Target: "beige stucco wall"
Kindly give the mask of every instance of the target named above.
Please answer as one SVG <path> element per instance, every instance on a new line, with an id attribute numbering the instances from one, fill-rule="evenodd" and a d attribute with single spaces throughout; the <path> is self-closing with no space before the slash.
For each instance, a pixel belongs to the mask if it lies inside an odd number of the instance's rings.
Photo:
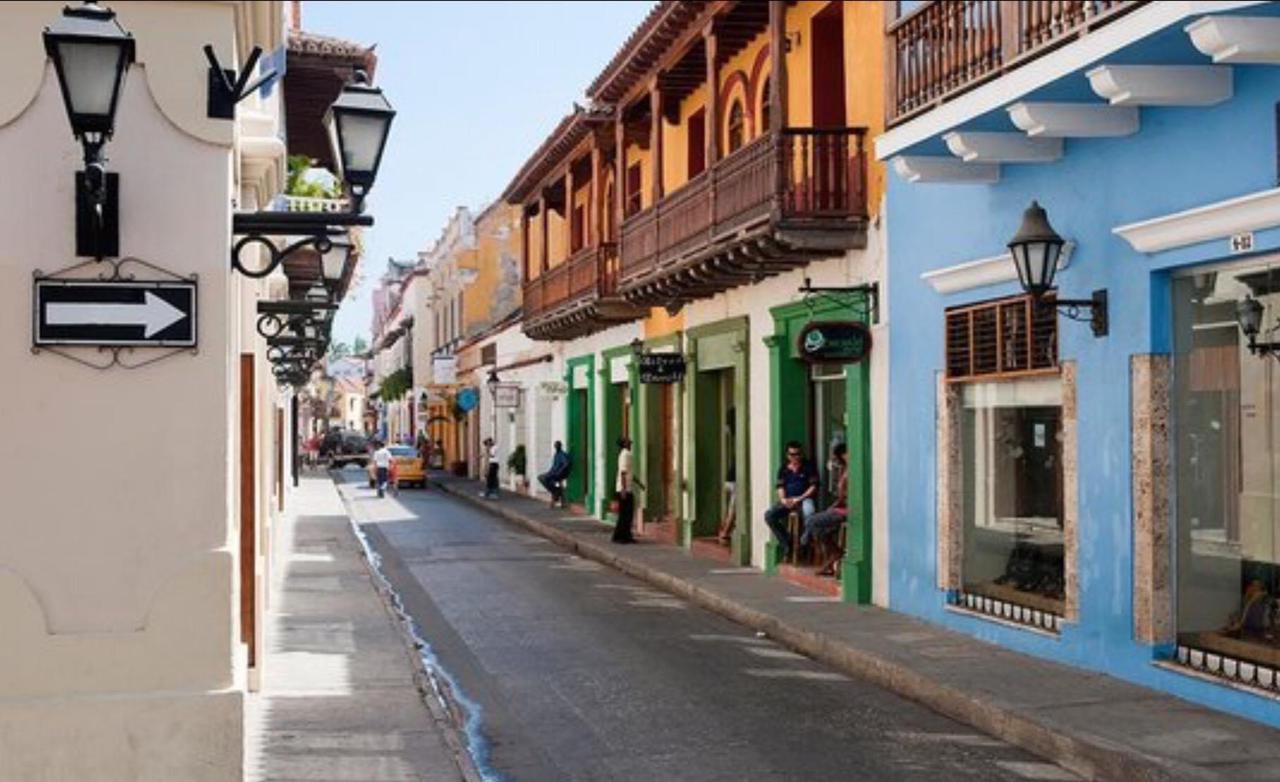
<path id="1" fill-rule="evenodd" d="M 40 31 L 58 17 L 61 2 L 5 4 L 0 32 L 0 171 L 0 226 L 7 238 L 0 262 L 0 359 L 10 373 L 0 420 L 12 446 L 0 451 L 0 537 L 0 727 L 0 779 L 240 779 L 241 764 L 241 694 L 245 677 L 238 660 L 236 600 L 236 353 L 257 346 L 242 339 L 239 329 L 263 287 L 245 288 L 229 274 L 230 216 L 236 196 L 270 191 L 280 167 L 268 159 L 237 155 L 234 123 L 205 118 L 205 63 L 199 47 L 210 42 L 228 64 L 250 43 L 237 41 L 261 11 L 240 3 L 113 2 L 111 6 L 138 41 L 138 60 L 125 82 L 114 140 L 108 145 L 109 169 L 121 175 L 121 246 L 123 253 L 199 279 L 199 348 L 139 369 L 93 370 L 48 351 L 31 352 L 31 277 L 74 265 L 73 175 L 82 153 L 70 133 L 55 75 L 41 48 Z M 260 443 L 260 502 L 268 504 L 274 469 L 270 446 Z M 266 413 L 279 402 L 265 369 L 259 372 L 259 410 Z M 241 164 L 257 166 L 244 192 L 236 184 Z M 280 31 L 273 26 L 258 43 L 279 45 Z M 105 357 L 93 349 L 69 351 L 92 362 Z M 124 269 L 148 280 L 162 275 L 136 266 Z M 156 355 L 145 348 L 121 359 L 139 361 Z M 94 278 L 99 267 L 69 273 Z M 260 414 L 260 424 L 275 426 L 270 414 Z"/>

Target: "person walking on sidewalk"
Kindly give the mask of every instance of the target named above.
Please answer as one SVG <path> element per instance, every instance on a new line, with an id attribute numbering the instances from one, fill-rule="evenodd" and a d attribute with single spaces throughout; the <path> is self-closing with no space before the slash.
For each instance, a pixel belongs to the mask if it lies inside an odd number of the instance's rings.
<path id="1" fill-rule="evenodd" d="M 377 495 L 380 498 L 384 497 L 389 475 L 392 458 L 391 453 L 384 443 L 379 442 L 373 455 Z"/>
<path id="2" fill-rule="evenodd" d="M 568 454 L 564 449 L 562 442 L 557 440 L 554 444 L 554 451 L 552 463 L 548 471 L 538 476 L 538 480 L 551 496 L 551 507 L 562 506 L 564 502 L 563 491 L 563 484 L 568 478 L 571 468 L 571 460 Z"/>
<path id="3" fill-rule="evenodd" d="M 483 494 L 485 498 L 494 499 L 498 498 L 499 462 L 496 443 L 492 438 L 485 438 L 484 443 L 487 458 L 486 485 Z"/>
<path id="4" fill-rule="evenodd" d="M 632 532 L 635 509 L 635 497 L 632 486 L 644 487 L 633 477 L 632 468 L 631 439 L 624 437 L 618 440 L 619 449 L 616 484 L 618 507 L 618 517 L 612 537 L 614 543 L 627 544 L 636 542 Z"/>

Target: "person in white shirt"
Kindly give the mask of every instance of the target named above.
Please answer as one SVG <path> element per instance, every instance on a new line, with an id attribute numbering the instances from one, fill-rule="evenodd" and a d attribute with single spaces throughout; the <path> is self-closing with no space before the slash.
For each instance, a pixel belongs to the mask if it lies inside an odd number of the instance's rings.
<path id="1" fill-rule="evenodd" d="M 632 530 L 635 508 L 635 497 L 632 485 L 643 487 L 634 477 L 632 467 L 631 440 L 626 437 L 618 439 L 619 452 L 617 468 L 616 487 L 618 506 L 618 517 L 611 540 L 615 543 L 636 543 Z"/>
<path id="2" fill-rule="evenodd" d="M 378 443 L 378 446 L 373 455 L 374 462 L 376 473 L 376 481 L 377 495 L 380 499 L 384 495 L 388 480 L 390 467 L 392 458 L 391 453 L 384 443 Z"/>
<path id="3" fill-rule="evenodd" d="M 496 444 L 492 438 L 485 438 L 484 443 L 487 460 L 486 485 L 483 496 L 487 498 L 496 499 L 498 495 L 499 461 Z"/>

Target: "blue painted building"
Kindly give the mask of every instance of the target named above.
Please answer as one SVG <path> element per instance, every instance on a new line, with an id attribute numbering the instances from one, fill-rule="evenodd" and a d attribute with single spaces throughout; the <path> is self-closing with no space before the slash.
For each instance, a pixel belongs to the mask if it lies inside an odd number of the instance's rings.
<path id="1" fill-rule="evenodd" d="M 889 249 L 888 311 L 894 323 L 890 373 L 890 607 L 1013 649 L 1110 674 L 1280 727 L 1280 303 L 1280 128 L 1280 6 L 1273 3 L 1026 3 L 928 3 L 905 4 L 888 29 L 890 129 L 877 141 L 877 156 L 893 163 L 887 206 Z M 1105 290 L 1107 333 L 1095 337 L 1088 304 L 1069 309 L 1024 295 L 1007 247 L 1034 199 L 1065 243 L 1051 299 L 1088 300 Z"/>

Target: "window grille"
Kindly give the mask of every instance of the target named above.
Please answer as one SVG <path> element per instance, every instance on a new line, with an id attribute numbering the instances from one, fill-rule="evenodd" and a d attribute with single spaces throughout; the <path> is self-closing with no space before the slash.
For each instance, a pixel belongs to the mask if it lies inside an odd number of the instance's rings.
<path id="1" fill-rule="evenodd" d="M 949 309 L 946 314 L 945 332 L 946 376 L 950 382 L 1054 373 L 1058 371 L 1057 323 L 1056 309 L 1047 302 L 1037 305 L 1029 295 L 1015 297 Z"/>

